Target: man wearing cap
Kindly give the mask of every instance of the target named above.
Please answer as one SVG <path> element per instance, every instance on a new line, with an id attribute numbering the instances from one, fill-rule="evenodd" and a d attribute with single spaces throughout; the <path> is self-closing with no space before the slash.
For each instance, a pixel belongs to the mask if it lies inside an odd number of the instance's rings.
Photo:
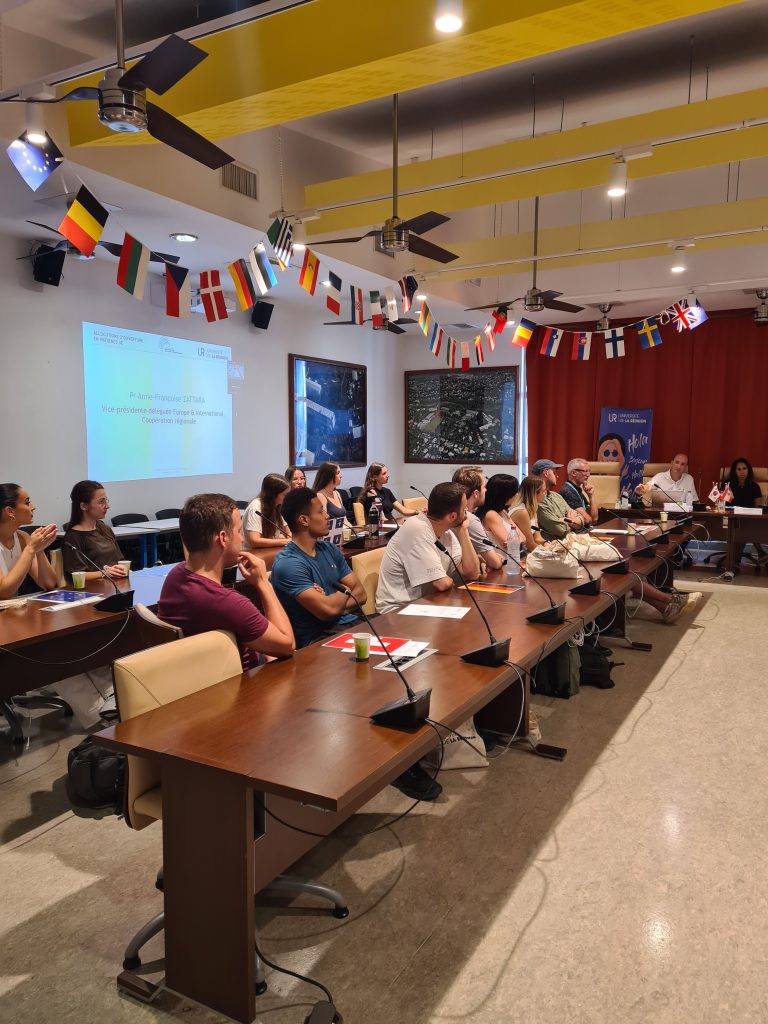
<path id="1" fill-rule="evenodd" d="M 532 465 L 532 474 L 543 478 L 547 487 L 547 495 L 539 502 L 537 514 L 539 529 L 546 540 L 561 539 L 572 531 L 578 531 L 585 528 L 584 522 L 577 512 L 568 505 L 557 489 L 557 480 L 555 470 L 562 468 L 562 464 L 556 463 L 548 459 L 540 459 Z"/>

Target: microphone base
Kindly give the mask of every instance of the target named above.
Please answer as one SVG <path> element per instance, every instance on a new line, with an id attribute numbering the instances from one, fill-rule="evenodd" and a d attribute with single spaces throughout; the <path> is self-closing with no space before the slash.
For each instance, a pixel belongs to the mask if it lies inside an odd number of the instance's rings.
<path id="1" fill-rule="evenodd" d="M 118 612 L 131 610 L 133 606 L 134 591 L 130 590 L 113 594 L 93 605 L 95 610 L 107 612 Z"/>
<path id="2" fill-rule="evenodd" d="M 540 624 L 555 625 L 561 624 L 564 620 L 565 616 L 565 603 L 563 602 L 553 606 L 532 614 L 526 617 L 528 622 Z"/>
<path id="3" fill-rule="evenodd" d="M 416 691 L 413 700 L 406 698 L 392 701 L 383 705 L 369 716 L 371 722 L 389 728 L 403 730 L 410 730 L 418 728 L 429 715 L 431 688 Z"/>
<path id="4" fill-rule="evenodd" d="M 684 532 L 683 525 L 678 522 L 675 522 L 675 525 L 671 526 L 666 532 L 670 534 L 680 534 Z"/>
<path id="5" fill-rule="evenodd" d="M 578 595 L 595 596 L 601 593 L 601 579 L 598 577 L 594 577 L 569 589 L 569 593 L 573 595 Z"/>
<path id="6" fill-rule="evenodd" d="M 476 664 L 491 667 L 497 667 L 505 663 L 509 658 L 509 652 L 510 638 L 496 641 L 483 647 L 468 652 L 461 656 L 461 660 L 472 664 Z"/>
<path id="7" fill-rule="evenodd" d="M 629 571 L 627 560 L 623 559 L 617 562 L 610 563 L 604 568 L 602 569 L 602 573 L 605 574 L 626 575 Z"/>
<path id="8" fill-rule="evenodd" d="M 648 559 L 656 557 L 656 544 L 652 543 L 641 549 L 632 552 L 633 557 L 638 558 L 643 558 Z"/>

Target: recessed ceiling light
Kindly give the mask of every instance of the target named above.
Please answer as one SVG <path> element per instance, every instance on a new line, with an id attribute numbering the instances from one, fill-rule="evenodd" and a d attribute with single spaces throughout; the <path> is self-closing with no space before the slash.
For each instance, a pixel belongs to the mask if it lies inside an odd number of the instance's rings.
<path id="1" fill-rule="evenodd" d="M 306 247 L 305 243 L 301 242 L 293 242 L 292 245 L 293 250 L 297 252 L 304 251 Z"/>
<path id="2" fill-rule="evenodd" d="M 434 23 L 437 30 L 444 33 L 454 33 L 460 30 L 463 25 L 463 21 L 462 0 L 436 0 L 435 9 L 435 18 Z"/>
<path id="3" fill-rule="evenodd" d="M 331 281 L 329 280 L 325 280 L 323 281 L 322 282 L 322 286 L 328 288 L 332 287 L 331 286 Z"/>
<path id="4" fill-rule="evenodd" d="M 184 243 L 190 243 L 198 241 L 198 236 L 194 234 L 186 232 L 174 232 L 169 235 L 169 237 L 176 241 Z"/>
<path id="5" fill-rule="evenodd" d="M 683 273 L 686 269 L 685 265 L 681 264 L 675 264 L 670 267 L 670 271 L 673 273 Z"/>
<path id="6" fill-rule="evenodd" d="M 415 300 L 418 301 L 425 301 L 427 300 L 427 296 L 426 294 L 421 292 L 417 292 L 415 296 Z"/>

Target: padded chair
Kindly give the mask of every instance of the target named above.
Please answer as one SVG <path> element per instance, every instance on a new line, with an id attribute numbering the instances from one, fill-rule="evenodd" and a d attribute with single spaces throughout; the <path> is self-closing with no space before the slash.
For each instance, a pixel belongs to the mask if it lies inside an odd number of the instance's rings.
<path id="1" fill-rule="evenodd" d="M 620 496 L 619 479 L 619 464 L 615 462 L 589 462 L 590 474 L 590 482 L 593 486 L 595 499 L 598 506 L 614 506 L 618 501 Z"/>
<path id="2" fill-rule="evenodd" d="M 242 511 L 247 510 L 249 503 L 248 501 L 236 501 L 235 503 L 238 509 Z"/>
<path id="3" fill-rule="evenodd" d="M 365 527 L 366 523 L 363 503 L 356 501 L 352 501 L 352 511 L 354 518 L 355 527 L 361 528 Z"/>
<path id="4" fill-rule="evenodd" d="M 180 516 L 182 510 L 179 508 L 168 508 L 157 511 L 155 514 L 157 520 L 177 518 Z"/>
<path id="5" fill-rule="evenodd" d="M 342 502 L 342 504 L 346 509 L 350 500 L 350 494 L 348 490 L 344 488 L 338 488 L 337 490 Z"/>
<path id="6" fill-rule="evenodd" d="M 402 499 L 402 504 L 407 508 L 417 511 L 424 511 L 427 507 L 427 499 L 421 496 Z"/>
<path id="7" fill-rule="evenodd" d="M 360 494 L 363 488 L 359 486 L 351 486 L 349 489 L 349 495 L 352 502 L 358 500 Z"/>
<path id="8" fill-rule="evenodd" d="M 134 609 L 141 621 L 140 626 L 140 633 L 142 623 L 161 631 L 161 635 L 165 634 L 163 642 L 168 642 L 173 640 L 182 639 L 184 635 L 181 628 L 164 621 L 142 603 L 136 602 L 134 605 Z M 158 635 L 154 632 L 153 639 Z"/>
<path id="9" fill-rule="evenodd" d="M 180 538 L 176 531 L 172 532 L 158 535 L 157 541 L 158 545 L 158 557 L 165 563 L 170 564 L 184 559 Z M 157 511 L 155 515 L 157 520 L 172 519 L 178 519 L 182 510 L 178 508 L 168 508 Z"/>
<path id="10" fill-rule="evenodd" d="M 366 614 L 371 615 L 375 613 L 375 598 L 381 563 L 386 549 L 382 547 L 351 556 L 350 564 L 352 571 L 365 589 L 367 597 L 363 607 Z"/>
<path id="11" fill-rule="evenodd" d="M 222 631 L 212 631 L 159 645 L 115 661 L 113 668 L 116 698 L 121 720 L 126 720 L 240 674 L 242 669 L 238 647 L 232 635 Z M 161 774 L 158 763 L 129 755 L 127 759 L 125 802 L 125 819 L 130 828 L 140 830 L 162 818 Z M 344 919 L 350 913 L 341 894 L 325 886 L 280 875 L 268 888 L 290 893 L 306 893 L 330 900 L 334 905 L 333 916 Z M 141 965 L 140 949 L 165 926 L 162 911 L 143 926 L 126 947 L 123 964 L 124 971 L 134 971 Z M 146 983 L 121 975 L 118 982 L 125 991 L 139 998 Z M 176 630 L 144 608 L 139 613 L 144 620 L 169 630 Z M 256 961 L 257 993 L 266 991 L 263 966 L 257 956 Z M 162 868 L 156 884 L 162 891 Z M 153 998 L 145 991 L 146 998 Z"/>
<path id="12" fill-rule="evenodd" d="M 141 522 L 148 522 L 149 518 L 147 515 L 138 513 L 126 513 L 113 516 L 111 519 L 111 523 L 113 527 L 128 525 L 130 525 Z"/>

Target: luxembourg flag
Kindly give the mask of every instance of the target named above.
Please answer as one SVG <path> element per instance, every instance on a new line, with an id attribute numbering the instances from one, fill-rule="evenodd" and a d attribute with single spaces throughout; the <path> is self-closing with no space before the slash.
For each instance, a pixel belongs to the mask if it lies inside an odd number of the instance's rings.
<path id="1" fill-rule="evenodd" d="M 586 361 L 590 359 L 591 342 L 592 332 L 573 332 L 573 337 L 571 358 L 575 361 Z"/>
<path id="2" fill-rule="evenodd" d="M 625 357 L 624 334 L 623 328 L 615 328 L 604 333 L 606 359 Z"/>
<path id="3" fill-rule="evenodd" d="M 550 327 L 544 328 L 542 343 L 540 349 L 540 355 L 546 356 L 554 358 L 557 354 L 563 334 L 563 330 Z"/>

